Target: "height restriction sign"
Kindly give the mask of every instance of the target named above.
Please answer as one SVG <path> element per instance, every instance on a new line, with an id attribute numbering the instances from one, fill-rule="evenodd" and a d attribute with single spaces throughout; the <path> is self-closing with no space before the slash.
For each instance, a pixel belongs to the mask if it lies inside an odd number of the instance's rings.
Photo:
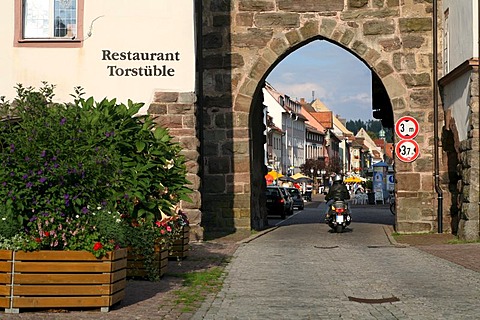
<path id="1" fill-rule="evenodd" d="M 400 140 L 396 145 L 395 149 L 395 153 L 398 159 L 404 162 L 411 162 L 418 158 L 419 154 L 419 147 L 416 141 L 414 140 Z"/>
<path id="2" fill-rule="evenodd" d="M 402 117 L 396 122 L 395 127 L 395 131 L 398 136 L 402 139 L 412 139 L 416 137 L 419 131 L 419 126 L 418 121 L 414 118 L 410 116 L 406 116 Z"/>

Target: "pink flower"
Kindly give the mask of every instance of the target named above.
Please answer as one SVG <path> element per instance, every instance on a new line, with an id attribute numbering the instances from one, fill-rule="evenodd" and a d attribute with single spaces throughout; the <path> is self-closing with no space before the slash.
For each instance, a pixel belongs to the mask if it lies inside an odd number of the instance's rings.
<path id="1" fill-rule="evenodd" d="M 169 226 L 167 226 L 166 229 L 169 233 L 170 232 L 172 231 L 172 228 Z"/>

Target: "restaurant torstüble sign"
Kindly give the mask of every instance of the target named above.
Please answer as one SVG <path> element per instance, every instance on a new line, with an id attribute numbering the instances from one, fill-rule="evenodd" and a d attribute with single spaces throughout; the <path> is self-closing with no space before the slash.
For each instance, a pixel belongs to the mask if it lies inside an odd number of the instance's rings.
<path id="1" fill-rule="evenodd" d="M 108 76 L 115 77 L 115 76 L 120 77 L 173 77 L 175 74 L 175 70 L 172 66 L 165 64 L 146 64 L 148 65 L 126 67 L 115 65 L 106 65 Z M 113 51 L 106 49 L 102 50 L 102 61 L 131 61 L 164 62 L 176 62 L 180 61 L 180 52 L 151 52 Z"/>

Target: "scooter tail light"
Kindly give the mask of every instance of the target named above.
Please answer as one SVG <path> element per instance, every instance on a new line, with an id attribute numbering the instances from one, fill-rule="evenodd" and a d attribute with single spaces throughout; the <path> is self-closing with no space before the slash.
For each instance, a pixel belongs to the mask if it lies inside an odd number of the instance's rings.
<path id="1" fill-rule="evenodd" d="M 337 208 L 336 211 L 338 213 L 342 213 L 346 210 L 343 208 Z"/>

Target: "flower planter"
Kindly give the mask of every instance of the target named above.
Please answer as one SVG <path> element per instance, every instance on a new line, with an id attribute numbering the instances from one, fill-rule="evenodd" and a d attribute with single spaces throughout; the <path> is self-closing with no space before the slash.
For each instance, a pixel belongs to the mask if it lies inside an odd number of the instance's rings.
<path id="1" fill-rule="evenodd" d="M 93 254 L 83 251 L 60 251 L 12 252 L 3 249 L 0 254 L 0 277 L 4 275 L 11 280 L 11 285 L 7 284 L 8 290 L 4 291 L 3 284 L 0 290 L 2 307 L 6 304 L 3 293 L 8 291 L 6 313 L 18 313 L 20 309 L 35 308 L 79 308 L 83 307 L 94 308 L 100 307 L 102 312 L 108 312 L 110 307 L 124 298 L 126 282 L 126 248 L 107 253 L 103 258 L 96 258 Z M 4 255 L 8 256 L 8 251 L 11 255 L 10 261 L 4 260 Z M 8 269 L 10 264 L 11 271 L 4 274 L 3 270 Z"/>
<path id="2" fill-rule="evenodd" d="M 10 308 L 11 283 L 12 277 L 12 260 L 13 252 L 10 250 L 0 250 L 0 308 Z"/>
<path id="3" fill-rule="evenodd" d="M 145 279 L 149 277 L 148 271 L 144 264 L 145 258 L 141 255 L 134 255 L 130 249 L 128 249 L 127 277 L 132 278 L 138 278 Z M 154 265 L 158 267 L 159 277 L 161 277 L 167 272 L 168 262 L 168 250 L 166 246 L 155 245 Z"/>
<path id="4" fill-rule="evenodd" d="M 179 239 L 175 240 L 169 250 L 169 259 L 172 260 L 176 260 L 183 259 L 187 257 L 190 249 L 189 243 L 190 227 L 188 226 L 184 226 Z"/>

